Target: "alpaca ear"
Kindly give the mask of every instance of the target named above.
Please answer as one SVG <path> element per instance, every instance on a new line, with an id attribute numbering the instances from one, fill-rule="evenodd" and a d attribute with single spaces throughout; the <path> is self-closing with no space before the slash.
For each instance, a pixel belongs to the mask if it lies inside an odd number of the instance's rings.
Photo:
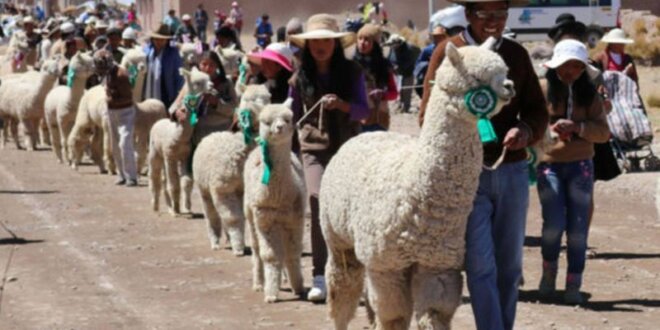
<path id="1" fill-rule="evenodd" d="M 290 109 L 292 109 L 293 100 L 294 99 L 290 97 L 288 98 L 287 98 L 283 104 L 285 106 Z"/>
<path id="2" fill-rule="evenodd" d="M 490 36 L 492 37 L 487 38 L 487 40 L 479 46 L 480 48 L 489 50 L 494 51 L 495 51 L 495 46 L 497 42 L 497 41 L 494 37 Z"/>
<path id="3" fill-rule="evenodd" d="M 180 75 L 184 77 L 187 81 L 189 79 L 190 75 L 190 71 L 189 71 L 184 68 L 180 68 L 179 71 Z"/>
<path id="4" fill-rule="evenodd" d="M 452 42 L 448 42 L 446 46 L 445 53 L 446 58 L 448 58 L 453 66 L 457 68 L 462 67 L 463 62 L 461 56 L 456 47 Z"/>

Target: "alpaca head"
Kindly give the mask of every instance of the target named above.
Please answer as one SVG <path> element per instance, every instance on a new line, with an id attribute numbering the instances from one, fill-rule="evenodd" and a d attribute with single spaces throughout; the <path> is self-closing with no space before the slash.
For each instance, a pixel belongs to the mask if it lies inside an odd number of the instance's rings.
<path id="1" fill-rule="evenodd" d="M 199 95 L 213 90 L 213 85 L 208 74 L 198 70 L 195 66 L 190 71 L 180 67 L 180 74 L 184 77 L 188 90 L 188 94 L 193 95 Z"/>
<path id="2" fill-rule="evenodd" d="M 44 61 L 41 66 L 41 71 L 46 73 L 49 75 L 57 77 L 60 73 L 60 67 L 61 57 L 59 54 L 45 60 Z"/>
<path id="3" fill-rule="evenodd" d="M 256 127 L 258 127 L 258 121 L 259 115 L 263 107 L 270 104 L 271 95 L 265 85 L 248 85 L 241 97 L 239 106 L 237 110 L 238 112 L 239 124 L 243 134 L 246 145 L 251 144 Z"/>
<path id="4" fill-rule="evenodd" d="M 292 100 L 288 99 L 284 104 L 269 104 L 263 108 L 259 116 L 259 136 L 261 140 L 265 141 L 270 145 L 280 145 L 290 143 L 294 131 L 293 114 L 292 109 L 291 111 Z"/>
<path id="5" fill-rule="evenodd" d="M 71 59 L 69 63 L 69 71 L 74 73 L 75 77 L 78 77 L 86 79 L 90 77 L 94 72 L 94 60 L 90 53 L 86 52 L 77 52 Z"/>
<path id="6" fill-rule="evenodd" d="M 180 46 L 179 53 L 183 61 L 183 66 L 188 69 L 189 69 L 195 66 L 199 63 L 200 57 L 201 55 L 198 48 L 198 45 L 193 43 L 185 43 Z"/>
<path id="7" fill-rule="evenodd" d="M 10 40 L 9 47 L 14 49 L 19 52 L 24 54 L 30 51 L 30 47 L 28 41 L 29 41 L 27 35 L 22 31 L 18 31 L 11 35 L 12 36 Z"/>
<path id="8" fill-rule="evenodd" d="M 468 110 L 468 95 L 477 95 L 472 100 L 472 105 L 476 104 L 478 108 L 483 109 L 495 107 L 487 113 L 487 117 L 492 117 L 515 96 L 513 82 L 507 78 L 508 68 L 506 64 L 498 54 L 491 50 L 496 40 L 490 37 L 482 46 L 468 46 L 457 48 L 451 42 L 447 43 L 444 60 L 436 72 L 437 79 L 433 88 L 441 90 L 453 96 L 459 96 L 463 106 L 449 108 L 459 112 L 454 114 L 469 121 L 476 121 L 477 117 Z"/>
<path id="9" fill-rule="evenodd" d="M 122 59 L 121 66 L 127 69 L 132 66 L 135 66 L 140 73 L 147 71 L 146 70 L 146 64 L 147 60 L 146 55 L 142 49 L 138 47 L 127 49 Z"/>
<path id="10" fill-rule="evenodd" d="M 219 48 L 217 52 L 227 75 L 232 77 L 238 75 L 239 71 L 239 67 L 245 57 L 246 57 L 244 53 L 231 47 L 232 48 Z"/>

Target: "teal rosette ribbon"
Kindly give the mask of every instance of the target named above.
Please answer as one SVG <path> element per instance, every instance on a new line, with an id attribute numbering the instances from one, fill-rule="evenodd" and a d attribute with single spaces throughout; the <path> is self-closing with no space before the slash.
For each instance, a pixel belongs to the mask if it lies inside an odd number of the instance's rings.
<path id="1" fill-rule="evenodd" d="M 137 66 L 138 65 L 130 65 L 128 68 L 129 84 L 130 82 L 131 87 L 135 87 L 135 85 L 137 81 L 137 77 L 139 72 Z"/>
<path id="2" fill-rule="evenodd" d="M 72 88 L 75 78 L 75 71 L 71 68 L 69 68 L 67 72 L 67 86 L 71 88 Z"/>
<path id="3" fill-rule="evenodd" d="M 260 147 L 264 164 L 264 170 L 262 176 L 262 184 L 267 185 L 270 183 L 272 167 L 272 160 L 270 157 L 268 146 L 268 142 L 262 138 L 258 138 L 257 140 Z"/>
<path id="4" fill-rule="evenodd" d="M 189 118 L 191 126 L 195 126 L 198 122 L 198 118 L 197 109 L 200 103 L 201 98 L 201 94 L 187 94 L 184 98 L 183 102 L 186 109 L 188 111 L 191 113 Z"/>
<path id="5" fill-rule="evenodd" d="M 482 143 L 488 143 L 497 142 L 498 139 L 491 121 L 487 116 L 494 111 L 497 104 L 497 97 L 495 92 L 488 86 L 482 86 L 469 90 L 464 97 L 464 101 L 468 111 L 478 118 L 477 127 Z"/>
<path id="6" fill-rule="evenodd" d="M 253 133 L 253 123 L 252 112 L 248 109 L 239 109 L 239 124 L 241 128 L 244 139 L 244 144 L 249 145 L 254 140 Z"/>

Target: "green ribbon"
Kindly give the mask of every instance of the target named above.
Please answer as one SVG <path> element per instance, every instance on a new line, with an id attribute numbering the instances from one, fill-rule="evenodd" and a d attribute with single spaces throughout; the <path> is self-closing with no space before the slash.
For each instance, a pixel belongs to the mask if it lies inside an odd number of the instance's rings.
<path id="1" fill-rule="evenodd" d="M 494 91 L 488 86 L 482 86 L 469 90 L 466 94 L 464 98 L 465 105 L 470 112 L 478 118 L 477 127 L 482 143 L 488 143 L 497 142 L 498 139 L 491 121 L 487 116 L 494 111 L 497 103 L 497 97 Z"/>
<path id="2" fill-rule="evenodd" d="M 74 82 L 75 76 L 75 71 L 70 67 L 69 66 L 67 73 L 67 86 L 71 88 L 72 88 Z"/>
<path id="3" fill-rule="evenodd" d="M 195 126 L 198 122 L 198 119 L 197 108 L 199 105 L 201 97 L 201 94 L 187 94 L 184 98 L 183 102 L 186 109 L 188 111 L 191 113 L 190 118 L 189 118 L 191 126 Z"/>
<path id="4" fill-rule="evenodd" d="M 269 184 L 271 178 L 272 162 L 269 152 L 268 147 L 268 142 L 261 138 L 256 138 L 260 146 L 264 165 L 264 169 L 262 177 L 262 184 L 267 185 Z"/>
<path id="5" fill-rule="evenodd" d="M 243 86 L 246 82 L 247 76 L 247 67 L 245 64 L 241 63 L 239 66 L 239 75 L 237 81 L 238 79 L 238 84 L 243 84 Z"/>
<path id="6" fill-rule="evenodd" d="M 253 140 L 253 131 L 252 112 L 248 109 L 240 109 L 239 116 L 239 124 L 242 130 L 245 145 L 249 145 Z"/>
<path id="7" fill-rule="evenodd" d="M 137 66 L 138 65 L 131 65 L 128 67 L 129 81 L 131 87 L 135 87 L 135 85 L 137 81 L 137 77 L 139 72 Z"/>
<path id="8" fill-rule="evenodd" d="M 536 153 L 533 148 L 528 147 L 526 149 L 528 156 L 527 160 L 528 166 L 528 179 L 529 185 L 534 185 L 537 181 L 536 168 L 535 164 L 538 158 L 537 154 Z"/>

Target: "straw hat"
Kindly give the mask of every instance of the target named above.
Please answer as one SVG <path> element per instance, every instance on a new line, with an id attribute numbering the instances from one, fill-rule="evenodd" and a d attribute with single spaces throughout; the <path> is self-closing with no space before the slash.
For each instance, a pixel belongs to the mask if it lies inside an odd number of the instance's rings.
<path id="1" fill-rule="evenodd" d="M 163 39 L 170 39 L 172 38 L 172 34 L 169 28 L 166 24 L 161 24 L 158 29 L 154 32 L 151 32 L 149 36 L 150 38 Z"/>
<path id="2" fill-rule="evenodd" d="M 474 3 L 493 2 L 508 1 L 510 7 L 521 7 L 529 4 L 531 0 L 447 0 L 450 2 L 455 3 L 460 5 L 464 5 L 467 3 Z"/>
<path id="3" fill-rule="evenodd" d="M 262 61 L 264 59 L 270 60 L 277 63 L 285 69 L 291 72 L 293 71 L 293 52 L 290 48 L 285 45 L 281 43 L 271 43 L 262 51 L 256 53 L 248 54 L 248 59 L 252 62 L 260 66 Z"/>
<path id="4" fill-rule="evenodd" d="M 600 73 L 598 69 L 589 64 L 589 56 L 587 48 L 582 42 L 571 39 L 567 39 L 561 41 L 554 46 L 552 59 L 542 64 L 545 68 L 555 69 L 559 67 L 563 64 L 571 60 L 576 60 L 583 63 L 590 77 L 596 77 Z"/>
<path id="5" fill-rule="evenodd" d="M 352 32 L 340 32 L 337 20 L 332 16 L 328 14 L 316 14 L 309 18 L 306 25 L 307 32 L 293 35 L 290 36 L 290 41 L 297 46 L 301 48 L 304 48 L 306 40 L 315 39 L 340 39 L 342 46 L 345 48 L 356 42 L 356 34 Z"/>
<path id="6" fill-rule="evenodd" d="M 611 30 L 606 34 L 604 36 L 600 41 L 605 43 L 624 44 L 631 44 L 635 42 L 631 39 L 627 38 L 625 33 L 622 29 L 618 28 L 616 28 Z"/>
<path id="7" fill-rule="evenodd" d="M 23 26 L 26 24 L 31 24 L 33 27 L 36 24 L 32 16 L 27 16 L 23 18 L 21 19 L 23 20 L 19 20 L 18 23 L 19 26 Z"/>

